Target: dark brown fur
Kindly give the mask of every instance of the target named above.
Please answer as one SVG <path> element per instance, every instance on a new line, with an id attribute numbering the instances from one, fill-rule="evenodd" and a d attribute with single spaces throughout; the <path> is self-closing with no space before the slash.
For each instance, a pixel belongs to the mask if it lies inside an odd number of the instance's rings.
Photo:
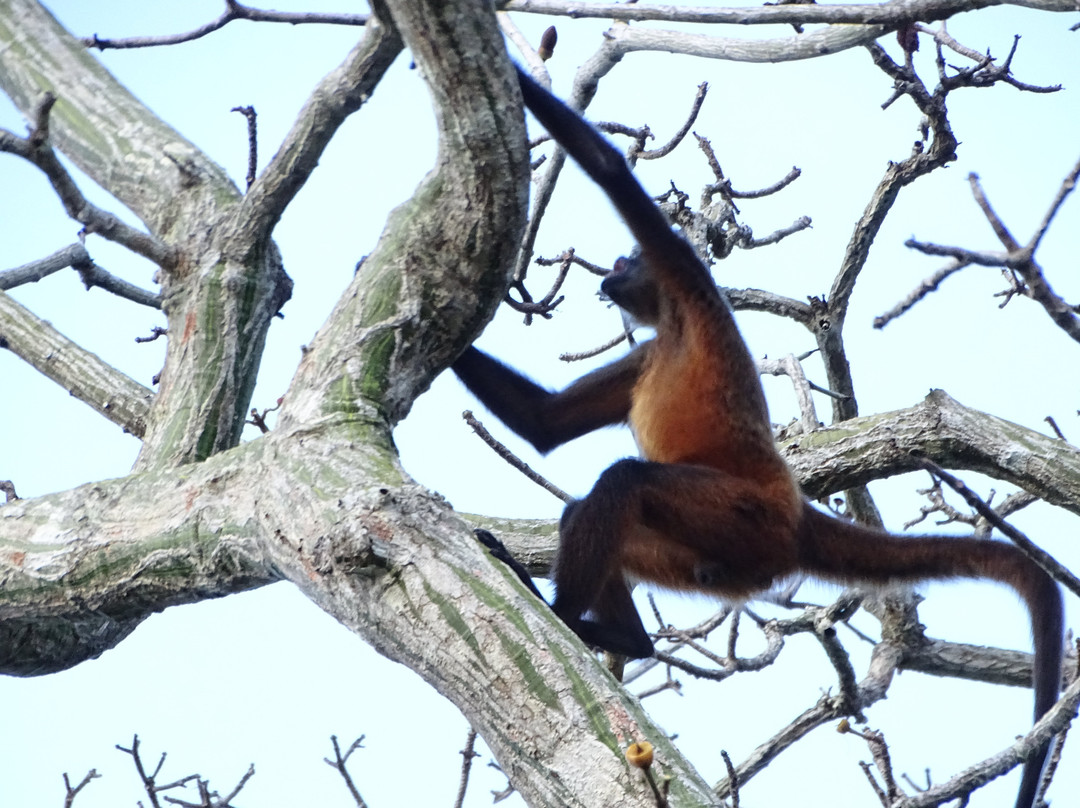
<path id="1" fill-rule="evenodd" d="M 636 181 L 619 154 L 574 113 L 522 73 L 521 83 L 526 105 L 609 196 L 641 245 L 640 257 L 620 260 L 601 288 L 640 322 L 656 328 L 656 337 L 622 359 L 585 376 L 563 391 L 551 393 L 473 347 L 453 365 L 461 380 L 502 420 L 543 452 L 601 426 L 628 422 L 645 460 L 625 459 L 604 471 L 587 497 L 568 506 L 560 523 L 561 541 L 553 575 L 557 589 L 552 609 L 589 644 L 632 657 L 651 656 L 654 647 L 632 603 L 627 578 L 651 581 L 670 589 L 700 591 L 733 598 L 748 597 L 800 572 L 842 583 L 911 581 L 962 577 L 995 579 L 1016 589 L 1030 609 L 1035 646 L 1035 717 L 1041 716 L 1058 698 L 1063 639 L 1061 596 L 1053 580 L 1011 544 L 945 537 L 899 537 L 832 518 L 809 505 L 774 445 L 765 400 L 755 366 L 724 298 L 691 248 L 670 226 Z M 1026 762 L 1017 807 L 1029 808 L 1046 755 L 1045 748 Z"/>

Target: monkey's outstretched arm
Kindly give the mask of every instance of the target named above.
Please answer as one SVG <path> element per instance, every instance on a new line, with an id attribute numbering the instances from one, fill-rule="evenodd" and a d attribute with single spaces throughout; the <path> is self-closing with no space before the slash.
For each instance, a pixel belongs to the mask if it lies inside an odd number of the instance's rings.
<path id="1" fill-rule="evenodd" d="M 470 347 L 451 367 L 470 391 L 509 428 L 528 441 L 543 454 L 562 444 L 601 427 L 626 421 L 630 410 L 631 393 L 649 349 L 646 344 L 621 359 L 580 378 L 564 390 L 553 392 L 541 387 L 516 371 L 474 347 Z"/>
<path id="2" fill-rule="evenodd" d="M 672 230 L 671 224 L 635 178 L 623 156 L 592 126 L 518 67 L 519 81 L 525 105 L 554 138 L 608 196 L 626 223 L 644 254 L 655 266 L 656 270 L 680 285 L 688 285 L 716 296 L 715 286 L 706 269 L 687 242 Z"/>
<path id="3" fill-rule="evenodd" d="M 592 126 L 518 67 L 519 82 L 525 104 L 537 119 L 601 189 L 605 191 L 643 247 L 661 238 L 672 243 L 686 243 L 671 231 L 670 224 L 634 177 L 624 157 Z"/>

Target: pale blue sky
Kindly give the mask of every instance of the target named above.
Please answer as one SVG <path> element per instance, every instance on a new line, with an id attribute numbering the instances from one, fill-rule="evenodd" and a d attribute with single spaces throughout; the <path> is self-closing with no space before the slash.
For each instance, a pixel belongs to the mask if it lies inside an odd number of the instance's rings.
<path id="1" fill-rule="evenodd" d="M 350 805 L 348 794 L 324 762 L 332 732 L 345 743 L 366 733 L 366 748 L 353 756 L 353 774 L 371 807 L 452 804 L 466 728 L 461 716 L 406 669 L 383 660 L 286 585 L 155 615 L 114 651 L 65 673 L 33 680 L 0 679 L 5 725 L 0 742 L 0 806 L 22 808 L 63 804 L 62 771 L 77 780 L 91 767 L 105 775 L 76 800 L 78 808 L 133 804 L 141 795 L 128 759 L 113 748 L 139 732 L 149 759 L 168 751 L 167 776 L 200 772 L 226 792 L 253 761 L 258 772 L 237 804 L 273 808 L 302 804 Z M 901 246 L 909 236 L 991 250 L 997 244 L 971 198 L 965 176 L 977 171 L 1002 218 L 1025 240 L 1080 151 L 1075 18 L 992 8 L 951 22 L 950 32 L 966 44 L 1004 57 L 1016 32 L 1024 35 L 1013 70 L 1025 82 L 1067 85 L 1057 96 L 1024 95 L 1008 87 L 957 93 L 951 105 L 953 126 L 961 142 L 958 162 L 905 192 L 873 251 L 852 303 L 845 334 L 863 413 L 911 406 L 936 386 L 963 402 L 1043 431 L 1051 414 L 1074 442 L 1080 434 L 1076 347 L 1028 300 L 997 309 L 998 271 L 973 268 L 951 279 L 918 310 L 878 333 L 869 324 L 940 265 Z M 759 236 L 809 214 L 815 226 L 775 248 L 736 254 L 717 271 L 721 284 L 767 288 L 798 299 L 826 293 L 852 227 L 889 160 L 905 157 L 916 135 L 917 117 L 906 100 L 881 111 L 892 84 L 857 50 L 813 62 L 771 66 L 710 62 L 666 55 L 630 54 L 603 84 L 589 117 L 651 125 L 660 142 L 682 118 L 701 80 L 713 86 L 694 130 L 711 138 L 725 169 L 739 188 L 768 186 L 798 164 L 804 177 L 778 197 L 740 206 Z M 282 321 L 274 323 L 253 407 L 268 407 L 284 391 L 301 351 L 377 238 L 388 210 L 410 194 L 434 156 L 431 117 L 422 82 L 403 55 L 365 108 L 344 127 L 275 233 L 296 288 Z M 163 50 L 107 52 L 102 60 L 132 91 L 242 183 L 246 158 L 245 122 L 230 107 L 251 104 L 258 110 L 262 164 L 271 155 L 312 86 L 347 53 L 358 31 L 238 23 L 201 41 Z M 24 498 L 127 472 L 138 444 L 5 351 L 0 359 L 0 478 L 12 478 Z M 1030 692 L 906 674 L 869 713 L 871 725 L 886 732 L 896 769 L 917 777 L 929 765 L 938 781 L 1002 747 L 1030 724 Z M 681 675 L 686 695 L 660 694 L 647 705 L 710 779 L 722 776 L 721 747 L 737 762 L 835 683 L 815 644 L 805 638 L 772 669 L 707 689 Z M 560 503 L 510 470 L 475 440 L 458 415 L 474 404 L 454 379 L 443 376 L 395 435 L 409 471 L 465 511 L 557 517 Z M 12 294 L 59 329 L 148 385 L 161 364 L 162 346 L 133 344 L 163 318 L 97 290 L 86 293 L 69 271 Z M 523 329 L 517 316 L 504 311 L 481 343 L 551 385 L 581 373 L 553 357 L 601 343 L 618 330 L 617 315 L 595 302 L 595 277 L 574 277 L 557 318 Z M 869 757 L 860 740 L 823 729 L 747 786 L 743 804 L 764 805 L 796 794 L 800 806 L 834 806 L 837 787 L 859 805 L 875 804 L 856 762 Z M 37 171 L 0 154 L 0 270 L 36 259 L 75 240 L 76 230 Z M 1026 618 L 1012 594 L 983 585 L 934 586 L 921 614 L 935 637 L 1027 648 Z M 537 252 L 550 256 L 569 246 L 600 264 L 629 249 L 626 233 L 602 197 L 571 173 L 541 234 Z M 49 5 L 76 34 L 108 37 L 185 30 L 220 13 L 217 1 L 89 4 L 67 0 Z M 581 495 L 609 462 L 635 450 L 624 430 L 595 435 L 539 459 L 488 417 L 488 426 L 564 489 Z M 1068 300 L 1080 299 L 1078 202 L 1073 199 L 1039 253 L 1049 279 Z M 556 93 L 567 94 L 574 67 L 596 47 L 604 22 L 560 19 L 558 57 L 550 63 Z M 1080 569 L 1076 519 L 1042 506 L 1016 522 L 1074 569 Z M 739 315 L 754 355 L 801 353 L 814 344 L 804 330 L 763 315 Z M 659 194 L 671 179 L 694 197 L 708 175 L 690 142 L 665 161 L 640 166 L 643 182 Z M 914 476 L 874 487 L 892 528 L 916 514 L 925 477 Z M 152 268 L 91 236 L 87 249 L 108 270 L 149 288 Z M 786 380 L 766 379 L 774 421 L 785 422 L 797 412 Z M 486 805 L 503 779 L 480 759 L 468 805 Z M 1080 767 L 1073 749 L 1057 779 L 1058 800 L 1080 788 Z M 977 795 L 973 806 L 1011 803 L 1015 776 Z M 664 607 L 668 620 L 712 608 L 708 602 L 682 598 Z M 3 99 L 0 126 L 22 133 L 23 121 Z M 521 24 L 535 39 L 550 20 L 522 17 Z M 918 67 L 932 77 L 932 54 L 924 39 Z M 849 634 L 843 637 L 863 670 L 867 654 Z M 811 360 L 808 375 L 821 382 L 824 374 Z M 547 270 L 533 269 L 536 289 Z"/>

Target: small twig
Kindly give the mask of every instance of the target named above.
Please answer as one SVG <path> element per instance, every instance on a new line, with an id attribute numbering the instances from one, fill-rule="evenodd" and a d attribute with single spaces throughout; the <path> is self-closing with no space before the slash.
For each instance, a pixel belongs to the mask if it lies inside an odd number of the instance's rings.
<path id="1" fill-rule="evenodd" d="M 591 358 L 615 347 L 630 337 L 629 332 L 625 331 L 620 335 L 597 347 L 583 352 L 573 353 L 566 353 L 560 354 L 558 358 L 562 361 L 569 362 L 580 361 L 586 359 Z"/>
<path id="2" fill-rule="evenodd" d="M 369 18 L 370 14 L 347 14 L 288 12 L 255 9 L 242 5 L 234 0 L 225 0 L 226 9 L 219 17 L 191 31 L 179 34 L 118 39 L 102 39 L 96 34 L 82 39 L 82 43 L 88 48 L 107 49 L 124 49 L 172 45 L 192 41 L 219 30 L 232 21 L 243 19 L 259 22 L 276 22 L 292 24 L 322 24 L 364 26 Z"/>
<path id="3" fill-rule="evenodd" d="M 1059 765 L 1064 746 L 1071 724 L 1071 723 L 1054 737 L 1046 765 L 1036 793 L 1034 805 L 1047 805 L 1044 798 Z"/>
<path id="4" fill-rule="evenodd" d="M 154 326 L 151 330 L 151 335 L 146 337 L 140 337 L 138 336 L 134 338 L 135 342 L 140 344 L 154 341 L 168 334 L 168 329 L 160 326 Z"/>
<path id="5" fill-rule="evenodd" d="M 801 176 L 801 170 L 797 167 L 793 167 L 782 179 L 771 185 L 761 189 L 750 191 L 738 191 L 731 188 L 729 183 L 726 190 L 732 199 L 751 199 L 762 198 L 776 193 L 788 186 Z M 803 217 L 807 222 L 807 227 L 809 224 L 808 217 Z M 716 186 L 709 186 L 710 190 Z"/>
<path id="6" fill-rule="evenodd" d="M 266 416 L 270 413 L 279 410 L 283 401 L 283 396 L 277 399 L 275 406 L 265 409 L 260 413 L 255 407 L 250 410 L 251 420 L 244 422 L 249 424 L 254 425 L 264 434 L 268 433 L 270 429 L 266 422 Z"/>
<path id="7" fill-rule="evenodd" d="M 858 687 L 856 675 L 849 656 L 846 650 L 837 638 L 835 628 L 831 623 L 818 628 L 815 633 L 837 675 L 841 693 L 844 700 L 844 709 L 860 722 L 866 721 L 859 706 Z"/>
<path id="8" fill-rule="evenodd" d="M 135 303 L 160 310 L 162 306 L 162 294 L 148 291 L 110 273 L 90 260 L 85 263 L 73 263 L 72 267 L 77 271 L 84 286 L 88 291 L 94 287 L 99 287 L 117 296 Z"/>
<path id="9" fill-rule="evenodd" d="M 952 246 L 921 242 L 914 239 L 909 239 L 904 242 L 904 246 L 910 249 L 914 249 L 927 255 L 952 258 L 957 262 L 965 265 L 974 264 L 991 267 L 1007 267 L 1010 263 L 1008 254 L 1003 252 L 983 251 L 978 251 Z"/>
<path id="10" fill-rule="evenodd" d="M 726 198 L 730 197 L 731 192 L 730 181 L 726 179 L 725 175 L 709 139 L 695 132 L 694 136 L 700 149 L 704 155 L 716 181 L 715 185 L 706 187 L 707 194 L 710 188 L 714 188 Z"/>
<path id="11" fill-rule="evenodd" d="M 882 733 L 875 730 L 868 730 L 861 732 L 852 728 L 845 718 L 836 729 L 843 734 L 851 734 L 861 738 L 866 741 L 875 764 L 885 784 L 884 794 L 870 772 L 867 764 L 859 763 L 882 803 L 883 806 L 892 806 L 898 798 L 904 796 L 896 781 L 893 773 L 890 755 Z"/>
<path id="12" fill-rule="evenodd" d="M 791 353 L 778 360 L 761 359 L 757 362 L 758 372 L 762 374 L 766 373 L 776 376 L 785 375 L 791 380 L 800 412 L 800 420 L 804 433 L 808 434 L 817 429 L 820 425 L 811 393 L 812 389 L 800 361 Z"/>
<path id="13" fill-rule="evenodd" d="M 231 792 L 223 798 L 215 801 L 213 808 L 230 808 L 232 800 L 236 797 L 247 783 L 255 774 L 255 768 L 253 762 L 240 780 Z M 166 799 L 175 802 L 179 802 L 167 796 Z"/>
<path id="14" fill-rule="evenodd" d="M 874 792 L 883 808 L 889 808 L 890 802 L 884 791 L 877 782 L 872 772 L 870 764 L 864 761 L 859 761 L 858 765 L 863 772 L 870 786 Z"/>
<path id="15" fill-rule="evenodd" d="M 937 290 L 942 282 L 951 275 L 969 265 L 969 262 L 958 259 L 954 259 L 953 263 L 936 271 L 933 275 L 925 279 L 903 299 L 887 312 L 874 318 L 873 323 L 874 329 L 882 329 L 892 321 L 905 313 L 928 295 Z"/>
<path id="16" fill-rule="evenodd" d="M 66 792 L 64 808 L 71 808 L 77 794 L 93 779 L 99 778 L 100 776 L 95 769 L 91 769 L 79 784 L 73 787 L 71 786 L 68 774 L 65 772 L 63 776 Z"/>
<path id="17" fill-rule="evenodd" d="M 247 122 L 248 144 L 248 162 L 246 180 L 246 187 L 249 191 L 256 179 L 257 173 L 257 114 L 253 106 L 238 106 L 232 108 L 231 111 L 243 114 Z"/>
<path id="18" fill-rule="evenodd" d="M 1052 416 L 1047 416 L 1043 419 L 1047 422 L 1058 438 L 1064 441 L 1068 441 Z"/>
<path id="19" fill-rule="evenodd" d="M 682 689 L 681 682 L 677 679 L 672 678 L 671 673 L 671 666 L 665 666 L 666 674 L 665 681 L 659 684 L 644 690 L 636 694 L 639 701 L 643 701 L 647 698 L 665 691 L 672 691 L 678 695 L 682 695 Z M 626 683 L 625 678 L 621 680 L 625 688 Z"/>
<path id="20" fill-rule="evenodd" d="M 901 778 L 911 786 L 915 790 L 920 792 L 926 790 L 932 786 L 932 781 L 929 767 L 924 770 L 925 785 L 921 785 L 915 782 L 906 772 L 901 774 Z"/>
<path id="21" fill-rule="evenodd" d="M 491 793 L 493 796 L 493 803 L 498 803 L 508 798 L 514 794 L 516 789 L 507 777 L 507 786 L 501 791 L 492 790 Z M 490 761 L 487 765 L 505 776 L 505 772 L 501 768 L 495 761 Z"/>
<path id="22" fill-rule="evenodd" d="M 480 755 L 474 751 L 477 734 L 476 730 L 471 727 L 468 730 L 465 747 L 459 752 L 463 757 L 461 773 L 458 792 L 454 804 L 454 808 L 462 808 L 468 784 L 473 759 Z"/>
<path id="23" fill-rule="evenodd" d="M 572 248 L 570 248 L 554 258 L 550 258 L 537 257 L 534 262 L 540 266 L 551 266 L 568 261 L 585 269 L 595 276 L 604 277 L 611 273 L 611 268 L 598 265 L 587 261 L 576 255 L 576 251 Z"/>
<path id="24" fill-rule="evenodd" d="M 636 157 L 646 160 L 658 159 L 667 155 L 676 148 L 690 131 L 699 113 L 709 89 L 707 81 L 699 85 L 690 111 L 683 125 L 672 137 L 667 143 L 655 149 L 647 151 L 643 150 L 636 153 Z"/>
<path id="25" fill-rule="evenodd" d="M 726 659 L 733 663 L 737 658 L 737 654 L 736 650 L 739 633 L 740 618 L 741 612 L 737 610 L 732 613 L 732 619 L 729 628 L 728 638 L 726 652 Z"/>
<path id="26" fill-rule="evenodd" d="M 979 497 L 963 482 L 927 458 L 914 454 L 915 462 L 950 486 L 974 509 L 984 518 L 996 527 L 1025 553 L 1029 557 L 1059 582 L 1075 594 L 1080 595 L 1080 580 L 1051 556 L 1034 543 L 1024 534 L 1003 519 L 985 502 Z"/>
<path id="27" fill-rule="evenodd" d="M 978 174 L 971 172 L 968 176 L 969 184 L 976 202 L 1004 247 L 1011 252 L 1020 249 L 1020 245 L 1015 239 L 993 209 L 980 183 Z"/>
<path id="28" fill-rule="evenodd" d="M 132 738 L 133 740 L 131 748 L 125 748 L 117 744 L 116 749 L 126 753 L 132 757 L 139 775 L 152 805 L 159 808 L 160 804 L 157 798 L 154 778 L 163 765 L 166 757 L 164 752 L 153 775 L 147 775 L 143 766 L 139 752 L 139 740 L 137 734 Z"/>
<path id="29" fill-rule="evenodd" d="M 56 99 L 51 93 L 44 93 L 35 108 L 33 128 L 27 138 L 21 138 L 8 131 L 0 129 L 0 152 L 12 153 L 29 161 L 45 174 L 64 207 L 68 216 L 84 225 L 86 233 L 95 233 L 122 245 L 162 267 L 174 266 L 178 258 L 178 251 L 153 236 L 128 225 L 115 216 L 89 202 L 58 158 L 48 142 L 48 113 Z"/>
<path id="30" fill-rule="evenodd" d="M 511 452 L 507 447 L 492 436 L 485 428 L 480 421 L 476 419 L 471 411 L 467 410 L 462 413 L 463 418 L 480 438 L 502 458 L 528 478 L 564 502 L 568 503 L 574 500 L 571 496 L 536 472 L 527 464 Z"/>
<path id="31" fill-rule="evenodd" d="M 652 636 L 664 639 L 670 644 L 661 654 L 638 662 L 625 677 L 623 682 L 625 686 L 644 675 L 660 664 L 667 665 L 669 679 L 671 666 L 666 660 L 662 660 L 660 656 L 669 657 L 688 645 L 689 638 L 706 638 L 726 620 L 732 609 L 725 606 L 697 625 L 678 632 L 663 621 L 657 609 L 653 609 L 661 629 Z M 731 675 L 729 670 L 724 676 Z"/>
<path id="32" fill-rule="evenodd" d="M 958 42 L 946 31 L 946 21 L 942 21 L 939 27 L 935 29 L 921 23 L 916 23 L 915 28 L 920 32 L 932 36 L 935 42 L 973 61 L 978 62 L 985 58 L 993 61 L 988 54 L 982 54 Z"/>
<path id="33" fill-rule="evenodd" d="M 546 319 L 551 319 L 553 310 L 564 300 L 564 296 L 554 297 L 557 287 L 553 288 L 541 301 L 535 301 L 522 282 L 514 282 L 510 287 L 519 293 L 521 300 L 515 300 L 508 292 L 503 300 L 513 309 L 526 315 L 525 321 L 527 325 L 531 323 L 532 315 L 538 315 Z"/>
<path id="34" fill-rule="evenodd" d="M 740 784 L 738 774 L 726 750 L 721 749 L 720 753 L 724 762 L 728 774 L 729 792 L 732 802 L 732 808 L 739 808 L 740 804 Z"/>
<path id="35" fill-rule="evenodd" d="M 1078 161 L 1062 182 L 1056 195 L 1034 235 L 1025 248 L 1028 253 L 1033 254 L 1044 236 L 1049 226 L 1067 197 L 1076 187 L 1077 180 L 1080 175 L 1080 161 Z"/>
<path id="36" fill-rule="evenodd" d="M 68 267 L 91 262 L 90 256 L 81 242 L 75 242 L 57 251 L 46 257 L 8 270 L 0 271 L 0 289 L 5 291 L 27 283 L 35 283 L 56 272 Z"/>
<path id="37" fill-rule="evenodd" d="M 752 238 L 740 239 L 739 244 L 745 249 L 752 249 L 772 245 L 793 234 L 812 227 L 812 218 L 804 215 L 793 221 L 790 225 L 780 228 L 761 238 Z"/>
<path id="38" fill-rule="evenodd" d="M 166 760 L 167 754 L 163 752 L 153 772 L 148 774 L 146 771 L 139 752 L 140 743 L 137 734 L 133 737 L 132 748 L 125 748 L 117 744 L 116 748 L 132 757 L 138 774 L 153 807 L 160 808 L 159 793 L 168 790 L 184 787 L 188 782 L 195 780 L 200 784 L 200 790 L 204 790 L 204 783 L 198 774 L 189 775 L 164 785 L 157 785 L 156 779 L 160 773 Z"/>
<path id="39" fill-rule="evenodd" d="M 334 761 L 324 757 L 324 762 L 338 771 L 344 780 L 358 808 L 367 808 L 366 804 L 355 785 L 346 767 L 347 760 L 355 750 L 363 748 L 362 744 L 366 735 L 359 736 L 343 754 L 340 748 L 336 735 L 332 735 L 331 739 L 335 755 Z"/>

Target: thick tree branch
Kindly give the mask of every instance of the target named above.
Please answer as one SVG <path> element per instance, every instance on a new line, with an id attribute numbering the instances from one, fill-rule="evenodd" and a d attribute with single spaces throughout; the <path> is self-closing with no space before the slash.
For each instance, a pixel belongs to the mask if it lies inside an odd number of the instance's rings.
<path id="1" fill-rule="evenodd" d="M 785 447 L 785 456 L 809 497 L 816 498 L 877 479 L 921 468 L 914 453 L 921 453 L 945 468 L 972 470 L 1012 483 L 1049 502 L 1080 514 L 1080 449 L 1059 439 L 1050 438 L 1016 424 L 963 406 L 940 390 L 933 391 L 916 407 L 854 419 L 820 429 L 808 436 L 800 436 Z"/>
<path id="2" fill-rule="evenodd" d="M 27 117 L 47 91 L 58 99 L 50 115 L 50 141 L 93 180 L 103 186 L 140 218 L 155 235 L 170 230 L 170 244 L 182 243 L 189 235 L 174 231 L 177 221 L 186 221 L 198 206 L 216 205 L 231 197 L 238 200 L 240 195 L 224 171 L 137 101 L 104 67 L 35 0 L 14 0 L 0 4 L 0 87 Z"/>
<path id="3" fill-rule="evenodd" d="M 828 27 L 800 35 L 764 40 L 714 37 L 709 35 L 631 27 L 620 28 L 613 35 L 620 55 L 637 51 L 659 51 L 689 55 L 705 58 L 756 63 L 772 63 L 816 58 L 869 44 L 894 29 L 889 25 L 844 25 Z"/>
<path id="4" fill-rule="evenodd" d="M 67 390 L 71 395 L 87 404 L 123 429 L 141 438 L 145 433 L 149 409 L 154 397 L 153 392 L 111 366 L 94 354 L 68 339 L 6 294 L 0 290 L 0 348 L 6 348 Z"/>
<path id="5" fill-rule="evenodd" d="M 259 238 L 267 237 L 288 205 L 316 168 L 323 151 L 342 123 L 365 103 L 402 48 L 400 36 L 392 26 L 381 25 L 375 17 L 365 28 L 364 35 L 340 66 L 327 75 L 313 91 L 278 151 L 263 172 L 251 186 L 241 205 L 242 211 L 239 215 Z"/>
<path id="6" fill-rule="evenodd" d="M 46 91 L 58 98 L 48 117 L 35 116 L 38 137 L 48 121 L 48 141 L 132 210 L 145 223 L 153 238 L 179 252 L 160 275 L 170 335 L 161 385 L 148 416 L 137 469 L 196 461 L 237 443 L 244 424 L 268 326 L 290 294 L 292 285 L 284 272 L 277 249 L 265 236 L 260 242 L 244 237 L 246 221 L 236 221 L 240 194 L 224 172 L 139 103 L 34 0 L 15 0 L 0 6 L 0 86 L 28 116 Z"/>
<path id="7" fill-rule="evenodd" d="M 740 25 L 805 24 L 877 24 L 897 26 L 918 21 L 929 22 L 947 18 L 962 12 L 1000 5 L 1014 5 L 1058 12 L 1075 11 L 1075 6 L 1068 0 L 934 0 L 892 0 L 883 3 L 820 5 L 786 5 L 724 8 L 674 5 L 583 2 L 572 0 L 510 0 L 501 7 L 505 10 L 554 16 L 561 15 L 575 18 L 595 18 L 634 21 L 654 20 L 658 21 Z"/>
<path id="8" fill-rule="evenodd" d="M 408 412 L 413 400 L 486 324 L 506 289 L 506 272 L 522 228 L 527 197 L 527 155 L 516 79 L 506 58 L 497 32 L 489 43 L 476 31 L 456 31 L 463 41 L 442 41 L 448 34 L 453 6 L 424 20 L 409 18 L 412 54 L 428 82 L 435 108 L 440 143 L 436 167 L 411 199 L 392 213 L 377 248 L 363 263 L 323 329 L 317 334 L 285 399 L 280 422 L 283 429 L 325 418 L 351 417 L 358 412 L 376 412 L 393 425 Z M 393 21 L 408 42 L 400 16 L 413 11 L 409 4 L 390 4 Z"/>
<path id="9" fill-rule="evenodd" d="M 0 671 L 28 675 L 64 668 L 106 649 L 145 616 L 166 606 L 225 594 L 283 578 L 293 581 L 313 600 L 387 656 L 414 669 L 458 705 L 484 735 L 505 770 L 534 805 L 587 806 L 599 804 L 650 805 L 650 798 L 631 783 L 620 749 L 633 738 L 650 737 L 679 781 L 675 805 L 707 805 L 707 787 L 682 761 L 674 747 L 546 606 L 524 592 L 517 578 L 492 561 L 443 501 L 402 477 L 391 452 L 377 450 L 378 441 L 350 441 L 358 425 L 289 436 L 280 432 L 179 470 L 137 475 L 0 506 Z M 583 758 L 598 767 L 585 789 L 576 775 Z M 476 678 L 475 665 L 500 671 L 498 676 Z M 505 687 L 536 698 L 506 698 Z M 80 598 L 71 598 L 71 586 L 78 583 Z M 297 491 L 318 491 L 318 496 L 296 496 Z M 526 744 L 525 758 L 512 753 Z M 599 722 L 594 706 L 604 704 Z"/>

